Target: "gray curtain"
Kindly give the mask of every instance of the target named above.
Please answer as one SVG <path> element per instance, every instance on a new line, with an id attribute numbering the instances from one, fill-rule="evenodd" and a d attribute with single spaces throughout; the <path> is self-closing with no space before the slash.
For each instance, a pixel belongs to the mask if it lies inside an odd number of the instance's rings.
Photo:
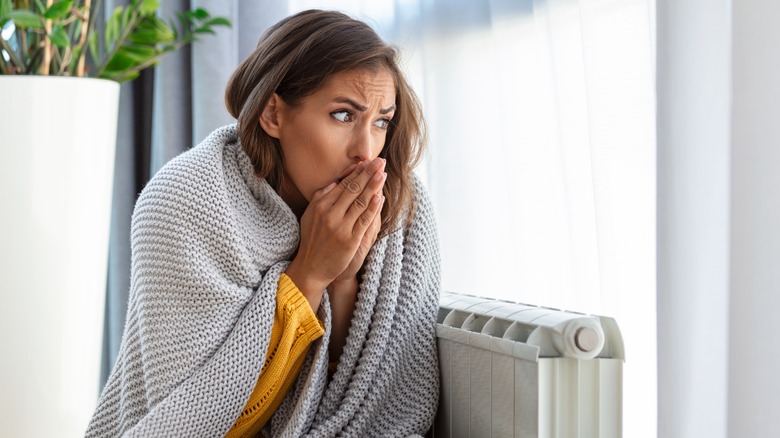
<path id="1" fill-rule="evenodd" d="M 235 122 L 224 107 L 223 96 L 226 83 L 238 63 L 251 53 L 264 30 L 288 14 L 288 2 L 268 1 L 225 1 L 167 0 L 161 3 L 160 15 L 164 18 L 171 17 L 177 11 L 202 7 L 215 16 L 225 16 L 233 22 L 232 28 L 219 28 L 216 36 L 206 34 L 196 44 L 167 55 L 153 70 L 149 70 L 133 81 L 122 85 L 121 90 L 111 225 L 111 234 L 107 282 L 101 384 L 104 384 L 116 360 L 121 341 L 127 309 L 130 279 L 130 221 L 136 199 L 146 183 L 167 161 L 198 143 L 216 128 Z M 121 2 L 104 2 L 102 12 L 104 16 Z"/>

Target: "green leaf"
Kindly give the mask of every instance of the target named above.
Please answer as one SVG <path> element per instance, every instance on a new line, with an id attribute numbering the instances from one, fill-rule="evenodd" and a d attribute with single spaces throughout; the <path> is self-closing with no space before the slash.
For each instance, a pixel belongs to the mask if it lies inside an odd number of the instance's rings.
<path id="1" fill-rule="evenodd" d="M 128 37 L 128 41 L 138 44 L 156 45 L 158 43 L 157 34 L 152 31 L 135 31 Z"/>
<path id="2" fill-rule="evenodd" d="M 98 40 L 96 32 L 91 32 L 88 37 L 88 44 L 90 55 L 94 63 L 98 64 L 100 59 L 99 54 Z"/>
<path id="3" fill-rule="evenodd" d="M 78 61 L 79 58 L 84 48 L 78 46 L 74 46 L 69 65 L 68 69 L 70 70 L 71 74 L 75 75 L 75 71 L 77 67 Z"/>
<path id="4" fill-rule="evenodd" d="M 28 10 L 13 10 L 6 16 L 14 21 L 15 25 L 19 27 L 24 27 L 36 29 L 44 29 L 43 18 L 39 15 L 32 12 Z"/>
<path id="5" fill-rule="evenodd" d="M 113 80 L 121 83 L 127 81 L 134 79 L 139 76 L 140 66 L 135 66 L 129 69 L 115 70 L 107 69 L 102 72 L 98 77 Z M 152 65 L 156 65 L 156 62 L 151 64 Z"/>
<path id="6" fill-rule="evenodd" d="M 10 13 L 13 8 L 11 0 L 0 0 L 0 26 L 2 26 L 8 18 L 8 14 Z"/>
<path id="7" fill-rule="evenodd" d="M 108 79 L 112 80 L 116 80 L 122 73 L 121 71 L 114 71 L 104 70 L 104 71 L 96 76 L 99 78 Z"/>
<path id="8" fill-rule="evenodd" d="M 202 28 L 198 28 L 193 31 L 195 33 L 206 33 L 214 35 L 217 33 L 210 28 L 208 27 L 200 27 Z"/>
<path id="9" fill-rule="evenodd" d="M 44 15 L 46 19 L 55 20 L 59 19 L 65 16 L 70 12 L 73 2 L 72 0 L 62 0 L 54 3 L 49 7 L 46 11 Z"/>
<path id="10" fill-rule="evenodd" d="M 158 9 L 160 5 L 158 0 L 143 0 L 141 4 L 140 9 L 142 15 L 151 15 L 155 14 Z"/>
<path id="11" fill-rule="evenodd" d="M 69 46 L 70 42 L 67 34 L 64 29 L 62 25 L 58 24 L 52 28 L 52 32 L 49 36 L 53 44 L 58 47 L 63 48 Z"/>
<path id="12" fill-rule="evenodd" d="M 129 23 L 132 12 L 132 9 L 128 8 L 125 8 L 121 15 L 121 24 L 120 28 L 124 29 L 125 28 L 126 28 Z"/>
<path id="13" fill-rule="evenodd" d="M 205 22 L 204 24 L 210 26 L 224 26 L 231 27 L 232 25 L 231 21 L 224 17 L 215 17 Z"/>
<path id="14" fill-rule="evenodd" d="M 191 29 L 191 23 L 192 19 L 185 13 L 177 13 L 176 16 L 179 22 L 179 26 L 172 25 L 171 27 L 175 29 L 180 28 L 183 35 L 182 38 L 186 38 L 191 32 L 190 27 Z M 177 38 L 179 38 L 177 34 Z"/>
<path id="15" fill-rule="evenodd" d="M 158 44 L 173 41 L 175 37 L 174 33 L 168 25 L 162 20 L 154 16 L 149 16 L 143 18 L 143 19 L 134 32 L 129 35 L 129 41 L 140 44 Z"/>
<path id="16" fill-rule="evenodd" d="M 115 8 L 111 16 L 108 20 L 106 24 L 105 33 L 105 46 L 108 51 L 114 44 L 119 36 L 121 29 L 121 18 L 123 10 L 123 7 L 119 6 L 120 7 Z"/>
<path id="17" fill-rule="evenodd" d="M 179 38 L 178 33 L 177 27 L 175 21 L 172 19 L 170 19 L 167 24 L 168 24 L 168 26 L 171 30 L 173 32 L 173 36 L 174 40 L 177 40 Z"/>
<path id="18" fill-rule="evenodd" d="M 42 13 L 44 13 L 46 10 L 47 9 L 44 3 L 40 0 L 35 0 L 35 4 L 37 8 L 37 12 Z"/>
<path id="19" fill-rule="evenodd" d="M 205 10 L 201 8 L 197 8 L 197 9 L 191 11 L 189 15 L 193 16 L 194 17 L 199 20 L 204 20 L 208 18 L 209 18 L 209 13 Z"/>
<path id="20" fill-rule="evenodd" d="M 121 83 L 124 82 L 132 80 L 138 77 L 139 76 L 139 72 L 121 72 L 122 76 L 116 77 L 118 78 L 114 79 Z"/>
<path id="21" fill-rule="evenodd" d="M 158 51 L 153 47 L 145 45 L 140 45 L 128 44 L 123 46 L 119 49 L 118 53 L 131 59 L 135 61 L 139 64 L 143 63 L 152 58 L 158 55 Z"/>
<path id="22" fill-rule="evenodd" d="M 160 19 L 156 17 L 151 17 L 158 35 L 160 42 L 167 42 L 175 40 L 174 33 L 164 20 Z"/>
<path id="23" fill-rule="evenodd" d="M 109 61 L 104 71 L 108 74 L 112 71 L 116 72 L 120 72 L 126 71 L 141 63 L 131 57 L 125 52 L 120 49 L 114 55 Z"/>

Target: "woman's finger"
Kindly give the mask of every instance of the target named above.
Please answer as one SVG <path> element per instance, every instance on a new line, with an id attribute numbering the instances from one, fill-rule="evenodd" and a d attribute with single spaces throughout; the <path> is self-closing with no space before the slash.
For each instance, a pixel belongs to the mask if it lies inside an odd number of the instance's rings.
<path id="1" fill-rule="evenodd" d="M 385 197 L 386 196 L 382 195 L 382 200 L 381 204 L 380 211 L 375 217 L 371 232 L 373 237 L 372 238 L 371 245 L 375 242 L 381 228 L 382 222 L 381 208 L 385 202 Z"/>
<path id="2" fill-rule="evenodd" d="M 379 212 L 375 215 L 373 220 L 371 224 L 365 233 L 361 241 L 361 245 L 366 250 L 365 254 L 375 242 L 381 227 L 381 206 Z M 384 199 L 383 195 L 380 204 L 384 204 Z"/>
<path id="3" fill-rule="evenodd" d="M 353 228 L 353 236 L 364 236 L 369 228 L 373 223 L 376 216 L 380 216 L 381 209 L 385 199 L 381 194 L 374 194 L 369 201 L 368 206 L 357 219 Z"/>
<path id="4" fill-rule="evenodd" d="M 312 197 L 311 203 L 317 201 L 327 194 L 328 193 L 335 187 L 336 187 L 337 183 L 334 182 L 321 189 L 316 191 Z"/>
<path id="5" fill-rule="evenodd" d="M 381 195 L 382 188 L 387 176 L 384 172 L 377 172 L 370 178 L 369 182 L 360 195 L 357 196 L 352 202 L 344 216 L 344 220 L 346 223 L 353 224 L 358 218 L 369 206 L 369 204 L 373 196 L 377 195 Z"/>
<path id="6" fill-rule="evenodd" d="M 366 238 L 366 247 L 369 248 L 375 243 L 379 232 L 381 228 L 381 220 L 382 216 L 380 207 L 380 213 L 376 214 L 372 223 L 366 233 L 365 240 Z M 382 204 L 383 206 L 385 198 L 382 195 Z"/>
<path id="7" fill-rule="evenodd" d="M 361 162 L 350 166 L 353 170 L 339 182 L 332 183 L 327 187 L 333 186 L 325 192 L 326 187 L 315 193 L 310 203 L 317 201 L 323 200 L 323 202 L 329 206 L 332 206 L 339 198 L 340 194 L 344 192 L 344 184 L 351 184 L 351 181 L 356 180 L 359 175 L 364 171 L 367 164 L 366 162 Z M 338 190 L 333 191 L 334 188 Z M 331 196 L 325 196 L 329 194 Z"/>
<path id="8" fill-rule="evenodd" d="M 379 172 L 380 176 L 383 172 L 385 163 L 384 159 L 378 158 L 368 163 L 361 169 L 360 166 L 350 175 L 342 180 L 330 193 L 329 197 L 338 197 L 334 204 L 334 209 L 344 216 L 352 206 L 356 199 L 361 211 L 367 208 L 372 195 L 377 192 L 382 185 L 372 178 Z M 354 214 L 349 223 L 355 220 L 356 216 Z M 368 191 L 366 189 L 371 185 Z"/>

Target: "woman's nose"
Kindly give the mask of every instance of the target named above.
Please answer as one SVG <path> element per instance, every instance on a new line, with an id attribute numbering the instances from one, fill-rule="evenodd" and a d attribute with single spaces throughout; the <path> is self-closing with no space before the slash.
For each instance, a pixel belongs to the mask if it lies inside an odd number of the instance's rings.
<path id="1" fill-rule="evenodd" d="M 374 158 L 374 150 L 376 145 L 373 144 L 376 140 L 372 137 L 370 128 L 365 128 L 361 127 L 356 129 L 353 134 L 352 143 L 350 149 L 350 157 L 356 159 L 359 161 L 363 161 Z"/>

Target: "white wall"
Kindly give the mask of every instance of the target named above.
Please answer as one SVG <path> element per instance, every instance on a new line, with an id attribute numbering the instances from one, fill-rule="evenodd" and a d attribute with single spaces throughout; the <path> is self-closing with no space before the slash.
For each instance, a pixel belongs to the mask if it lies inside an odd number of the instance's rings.
<path id="1" fill-rule="evenodd" d="M 729 139 L 730 66 L 729 43 L 729 0 L 659 0 L 657 4 L 657 135 L 658 143 L 657 264 L 658 286 L 657 306 L 658 322 L 658 437 L 724 437 L 727 389 L 724 384 L 727 375 L 728 295 Z"/>
<path id="2" fill-rule="evenodd" d="M 733 3 L 727 0 L 659 0 L 657 8 L 658 62 L 658 317 L 659 437 L 742 437 L 775 436 L 780 428 L 780 385 L 776 374 L 780 367 L 780 344 L 776 334 L 780 328 L 780 234 L 776 230 L 780 217 L 780 25 L 780 5 L 772 1 L 742 0 Z"/>
<path id="3" fill-rule="evenodd" d="M 780 435 L 780 303 L 780 24 L 780 3 L 775 0 L 733 0 L 731 154 L 731 210 L 729 378 L 729 402 L 728 429 L 730 437 L 766 437 Z"/>

